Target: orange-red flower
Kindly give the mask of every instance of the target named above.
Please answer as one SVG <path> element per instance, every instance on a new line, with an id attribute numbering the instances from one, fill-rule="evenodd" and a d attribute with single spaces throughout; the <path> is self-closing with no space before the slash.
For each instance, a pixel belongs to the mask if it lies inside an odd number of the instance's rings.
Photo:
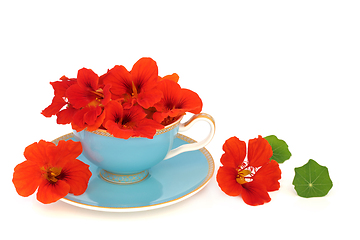
<path id="1" fill-rule="evenodd" d="M 111 86 L 108 84 L 104 86 L 99 86 L 99 76 L 90 69 L 83 68 L 78 70 L 77 79 L 77 83 L 70 86 L 66 91 L 66 96 L 74 108 L 79 109 L 90 106 L 97 106 L 101 105 L 105 106 L 111 99 L 111 95 L 109 90 Z"/>
<path id="2" fill-rule="evenodd" d="M 104 120 L 104 125 L 108 132 L 114 136 L 120 138 L 127 139 L 131 137 L 144 137 L 152 139 L 155 134 L 157 129 L 162 129 L 164 126 L 158 123 L 153 120 L 146 118 L 146 114 L 140 106 L 136 105 L 129 109 L 124 109 L 120 103 L 116 101 L 110 101 L 105 108 L 106 116 Z"/>
<path id="3" fill-rule="evenodd" d="M 166 126 L 166 122 L 170 122 L 185 114 L 186 112 L 190 112 L 196 114 L 200 113 L 202 109 L 202 102 L 198 94 L 188 89 L 181 88 L 179 84 L 174 81 L 168 79 L 164 79 L 158 83 L 158 89 L 162 91 L 163 95 L 162 99 L 154 105 L 157 111 L 153 115 L 153 119 L 158 122 L 163 122 Z"/>
<path id="4" fill-rule="evenodd" d="M 216 177 L 218 184 L 222 191 L 231 196 L 241 196 L 245 203 L 255 206 L 269 202 L 271 199 L 268 192 L 278 190 L 280 186 L 278 181 L 281 177 L 281 171 L 278 164 L 275 160 L 270 160 L 273 153 L 270 145 L 266 140 L 260 136 L 257 138 L 249 140 L 248 149 L 247 160 L 245 160 L 246 152 L 246 143 L 235 137 L 228 139 L 223 146 L 224 153 L 220 160 L 223 165 L 219 169 Z"/>
<path id="5" fill-rule="evenodd" d="M 63 122 L 67 123 L 71 122 L 73 130 L 80 131 L 86 128 L 90 131 L 94 131 L 100 127 L 105 116 L 102 108 L 111 100 L 110 85 L 102 85 L 97 74 L 90 69 L 83 68 L 78 71 L 76 84 L 71 85 L 66 91 L 65 95 L 69 101 L 69 104 L 67 108 L 58 114 L 58 119 Z"/>
<path id="6" fill-rule="evenodd" d="M 26 197 L 32 195 L 38 188 L 37 195 L 37 199 L 41 202 L 45 204 L 54 202 L 64 197 L 69 193 L 76 195 L 80 195 L 84 193 L 87 188 L 88 182 L 92 174 L 89 169 L 89 166 L 76 158 L 82 153 L 82 147 L 80 142 L 75 142 L 71 140 L 65 141 L 59 141 L 58 146 L 53 143 L 40 140 L 38 143 L 36 142 L 25 148 L 24 155 L 27 160 L 17 165 L 14 170 L 13 179 L 12 180 L 19 195 Z"/>
<path id="7" fill-rule="evenodd" d="M 71 119 L 70 121 L 63 119 L 65 118 L 59 119 L 60 112 L 63 117 L 64 115 L 64 110 L 66 115 L 66 113 L 65 109 L 61 110 L 66 104 L 70 104 L 67 100 L 65 94 L 67 89 L 74 84 L 76 84 L 76 79 L 70 79 L 63 75 L 60 79 L 61 81 L 50 82 L 54 90 L 54 96 L 51 104 L 41 112 L 45 117 L 50 117 L 54 115 L 57 115 L 58 119 L 57 120 L 59 124 L 65 124 L 64 121 L 69 121 L 65 123 L 70 123 Z"/>
<path id="8" fill-rule="evenodd" d="M 110 90 L 113 96 L 113 99 L 117 99 L 114 97 L 125 99 L 125 108 L 130 108 L 136 103 L 146 109 L 153 106 L 157 102 L 161 99 L 161 92 L 158 90 L 156 88 L 158 76 L 158 68 L 156 63 L 153 59 L 149 58 L 140 58 L 134 65 L 130 72 L 123 66 L 116 65 L 103 76 L 102 77 L 104 84 L 111 84 L 111 88 Z"/>

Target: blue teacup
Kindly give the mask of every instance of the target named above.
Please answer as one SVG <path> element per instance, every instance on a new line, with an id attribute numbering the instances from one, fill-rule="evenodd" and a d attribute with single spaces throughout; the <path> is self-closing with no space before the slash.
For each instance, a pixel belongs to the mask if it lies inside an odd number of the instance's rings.
<path id="1" fill-rule="evenodd" d="M 139 137 L 135 137 L 127 139 L 116 138 L 104 130 L 98 130 L 91 132 L 84 130 L 80 132 L 74 131 L 75 138 L 82 142 L 83 153 L 87 159 L 100 168 L 100 174 L 103 179 L 112 183 L 125 184 L 136 183 L 145 179 L 149 173 L 149 169 L 162 161 L 175 156 L 183 152 L 191 151 L 200 149 L 207 145 L 213 138 L 215 131 L 215 123 L 212 117 L 207 114 L 201 113 L 194 116 L 185 123 L 180 123 L 182 118 L 160 130 L 159 129 L 153 139 Z M 210 127 L 209 135 L 202 142 L 191 143 L 182 145 L 175 149 L 171 148 L 178 132 L 182 132 L 188 130 L 196 121 L 205 121 L 209 123 Z"/>

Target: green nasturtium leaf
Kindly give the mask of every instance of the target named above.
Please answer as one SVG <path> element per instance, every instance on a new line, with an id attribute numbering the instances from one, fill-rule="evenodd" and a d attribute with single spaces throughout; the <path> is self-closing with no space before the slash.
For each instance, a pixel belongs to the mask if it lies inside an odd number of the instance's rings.
<path id="1" fill-rule="evenodd" d="M 317 197 L 321 197 L 325 196 L 329 192 L 333 185 L 329 175 L 328 168 L 320 165 L 315 161 L 311 159 L 306 164 L 301 167 L 295 168 L 295 176 L 293 180 L 293 184 L 298 195 L 305 198 Z"/>
<path id="2" fill-rule="evenodd" d="M 271 146 L 273 151 L 273 155 L 270 159 L 270 160 L 274 160 L 278 162 L 278 163 L 282 163 L 289 159 L 291 156 L 291 152 L 289 151 L 287 143 L 283 140 L 278 139 L 275 135 L 269 135 L 271 136 L 264 137 L 269 143 Z"/>

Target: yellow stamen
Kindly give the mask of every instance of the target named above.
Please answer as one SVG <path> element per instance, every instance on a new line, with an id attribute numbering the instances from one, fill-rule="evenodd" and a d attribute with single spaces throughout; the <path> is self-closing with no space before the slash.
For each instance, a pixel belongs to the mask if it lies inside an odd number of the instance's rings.
<path id="1" fill-rule="evenodd" d="M 103 90 L 100 88 L 98 90 L 94 91 L 89 91 L 92 93 L 96 95 L 100 98 L 104 98 Z"/>
<path id="2" fill-rule="evenodd" d="M 249 175 L 252 172 L 249 170 L 244 170 L 240 171 L 239 169 L 238 174 L 236 178 L 236 180 L 239 184 L 243 184 L 248 182 L 245 180 L 245 176 Z"/>
<path id="3" fill-rule="evenodd" d="M 95 107 L 100 105 L 101 103 L 101 99 L 97 98 L 91 102 L 87 105 L 88 107 L 95 106 Z"/>
<path id="4" fill-rule="evenodd" d="M 132 96 L 137 97 L 137 93 L 138 95 L 137 90 L 137 89 L 133 81 L 132 82 Z"/>
<path id="5" fill-rule="evenodd" d="M 90 92 L 94 94 L 98 97 L 94 97 L 96 98 L 87 105 L 87 106 L 91 107 L 92 106 L 97 106 L 101 105 L 101 101 L 104 97 L 103 90 L 101 89 L 97 89 L 99 90 L 93 91 Z"/>
<path id="6" fill-rule="evenodd" d="M 48 181 L 52 183 L 56 183 L 59 179 L 57 177 L 61 174 L 62 168 L 58 167 L 52 167 L 47 169 L 47 170 L 43 167 L 40 169 L 43 170 L 45 173 L 43 175 Z"/>

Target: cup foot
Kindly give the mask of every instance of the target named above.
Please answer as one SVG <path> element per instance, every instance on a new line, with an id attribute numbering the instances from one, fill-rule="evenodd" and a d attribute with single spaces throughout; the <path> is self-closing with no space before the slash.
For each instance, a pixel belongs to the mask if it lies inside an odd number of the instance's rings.
<path id="1" fill-rule="evenodd" d="M 141 172 L 133 174 L 125 175 L 117 174 L 109 172 L 103 169 L 101 170 L 100 171 L 100 175 L 102 179 L 108 182 L 116 184 L 120 184 L 124 185 L 128 184 L 132 184 L 140 182 L 144 180 L 148 177 L 149 173 L 148 169 Z"/>

